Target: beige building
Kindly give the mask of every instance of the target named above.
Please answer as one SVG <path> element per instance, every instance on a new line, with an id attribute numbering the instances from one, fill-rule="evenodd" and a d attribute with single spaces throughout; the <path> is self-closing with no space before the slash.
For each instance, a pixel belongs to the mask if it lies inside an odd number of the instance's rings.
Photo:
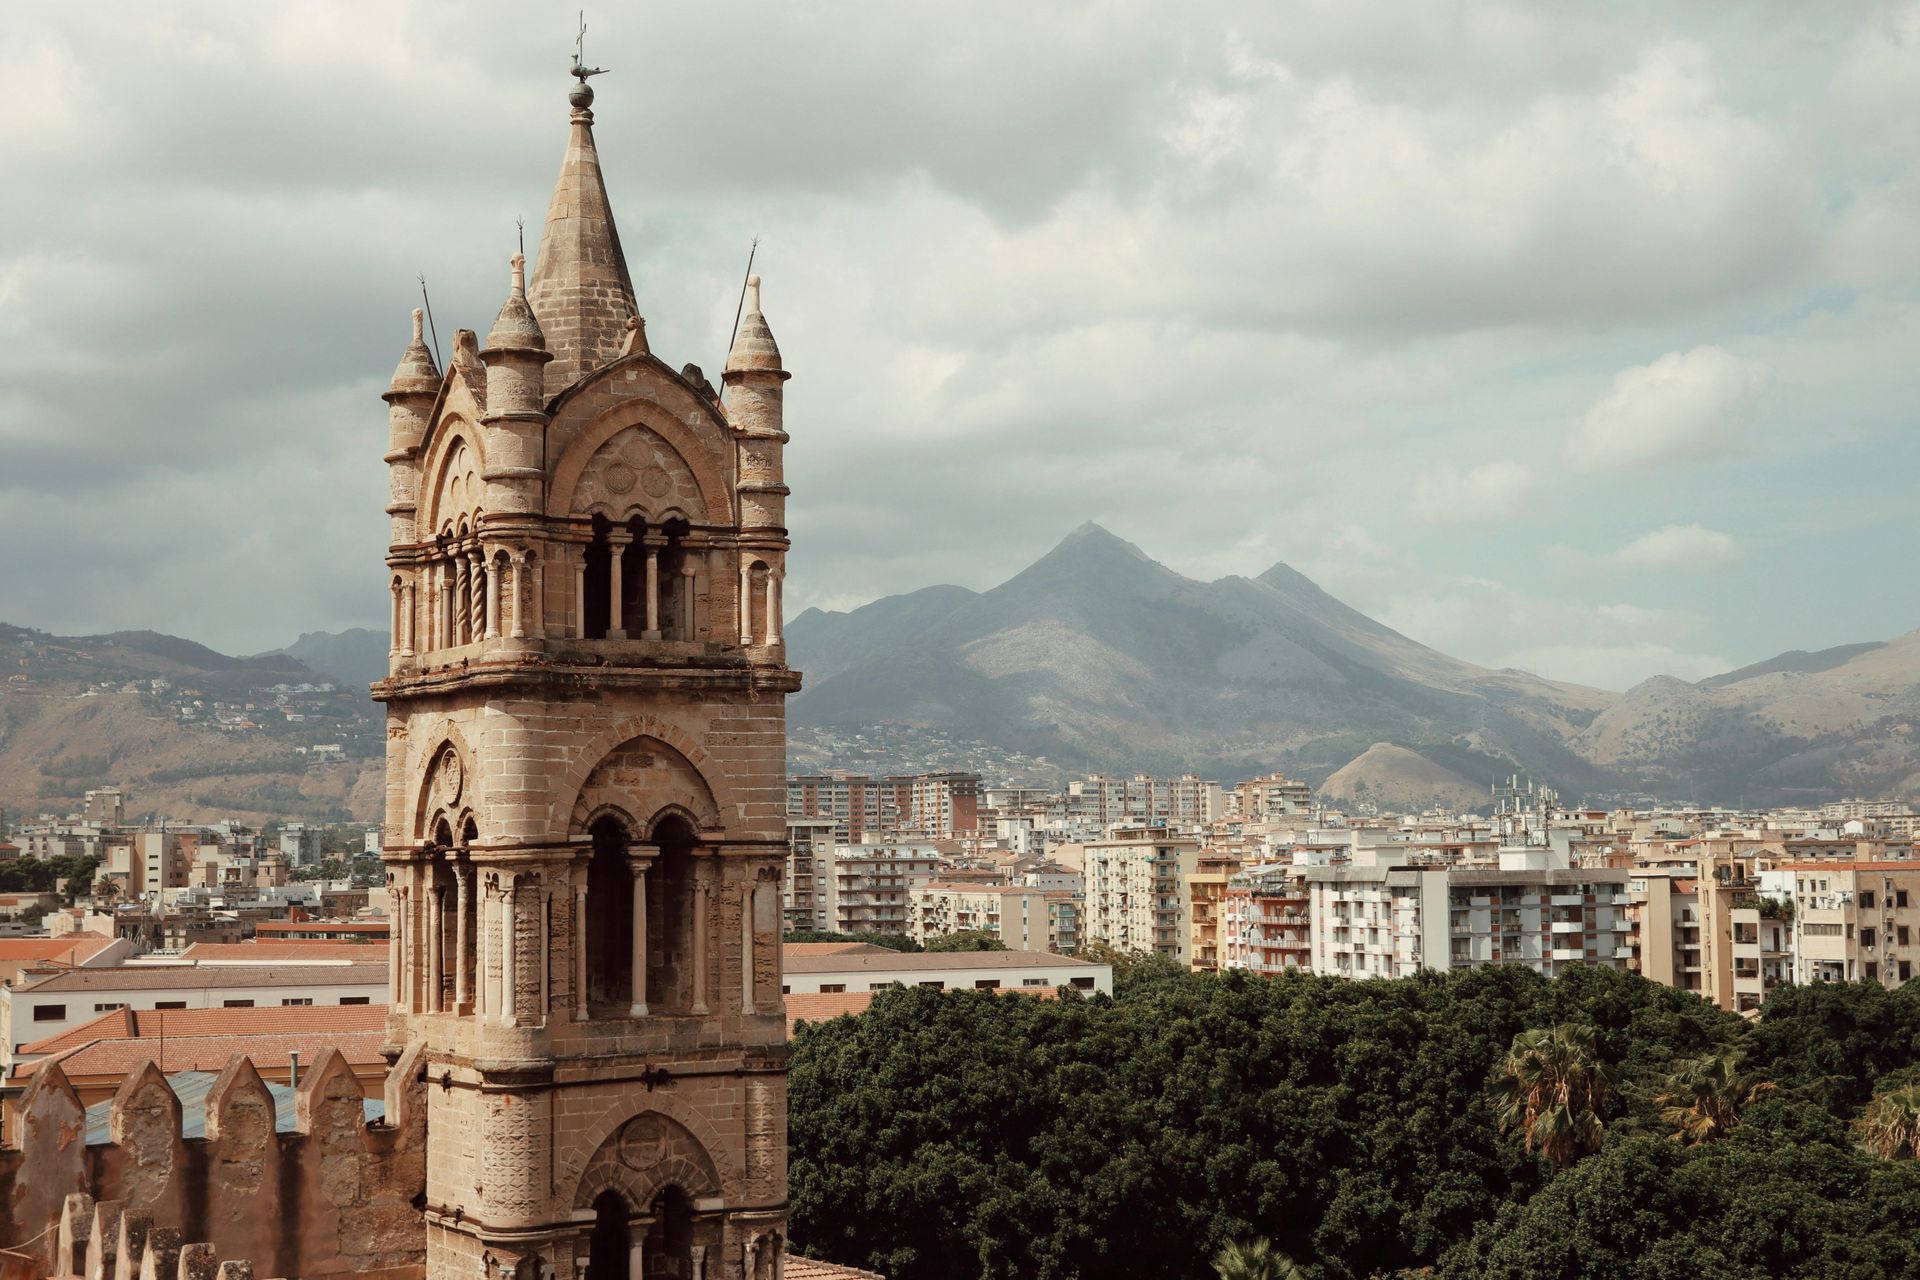
<path id="1" fill-rule="evenodd" d="M 823 882 L 817 879 L 816 896 L 824 906 L 825 929 L 841 934 L 908 933 L 912 923 L 912 896 L 915 889 L 937 877 L 942 862 L 932 843 L 877 842 L 835 846 Z"/>
<path id="2" fill-rule="evenodd" d="M 1226 901 L 1229 882 L 1241 865 L 1241 858 L 1236 851 L 1209 847 L 1199 853 L 1194 872 L 1187 878 L 1185 887 L 1189 913 L 1187 964 L 1197 972 L 1214 972 L 1225 966 L 1226 951 L 1225 938 Z"/>
<path id="3" fill-rule="evenodd" d="M 1791 915 L 1783 922 L 1777 909 L 1771 924 L 1790 929 L 1793 950 L 1792 977 L 1798 983 L 1826 981 L 1872 981 L 1887 986 L 1900 986 L 1920 972 L 1920 862 L 1850 861 L 1787 864 L 1762 877 L 1763 885 L 1791 892 Z M 1767 903 L 1779 902 L 1779 897 L 1767 896 Z"/>
<path id="4" fill-rule="evenodd" d="M 1703 979 L 1703 951 L 1697 873 L 1693 867 L 1676 868 L 1639 868 L 1632 871 L 1628 884 L 1628 968 L 1650 980 L 1685 990 L 1701 992 Z"/>
<path id="5" fill-rule="evenodd" d="M 1011 951 L 1043 952 L 1061 949 L 1047 891 L 1019 886 L 971 884 L 936 879 L 912 890 L 909 935 L 922 944 L 953 933 L 975 930 L 991 933 Z"/>
<path id="6" fill-rule="evenodd" d="M 1106 840 L 1086 843 L 1081 850 L 1086 888 L 1081 923 L 1082 944 L 1103 944 L 1118 951 L 1161 954 L 1184 965 L 1189 963 L 1191 906 L 1189 882 L 1198 869 L 1200 850 L 1199 840 L 1175 835 L 1162 827 L 1121 831 Z"/>
<path id="7" fill-rule="evenodd" d="M 830 817 L 789 817 L 786 873 L 783 879 L 782 891 L 786 928 L 793 930 L 829 930 L 832 924 L 828 906 L 827 889 L 835 840 L 835 823 Z"/>

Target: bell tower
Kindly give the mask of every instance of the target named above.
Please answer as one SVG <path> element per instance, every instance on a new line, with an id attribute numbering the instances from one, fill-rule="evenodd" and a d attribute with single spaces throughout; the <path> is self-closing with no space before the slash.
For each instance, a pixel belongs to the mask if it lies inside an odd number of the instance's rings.
<path id="1" fill-rule="evenodd" d="M 784 699 L 800 682 L 784 661 L 780 596 L 786 556 L 782 359 L 760 308 L 757 279 L 718 393 L 695 365 L 676 370 L 651 353 L 600 169 L 586 71 L 577 67 L 566 150 L 530 278 L 515 255 L 506 299 L 485 339 L 461 328 L 443 372 L 423 339 L 419 314 L 389 391 L 391 674 L 374 688 L 387 713 L 385 864 L 394 907 L 388 1047 L 425 1046 L 427 1276 L 519 1280 L 772 1280 L 786 1239 L 786 1046 L 780 970 L 780 882 L 784 858 Z"/>

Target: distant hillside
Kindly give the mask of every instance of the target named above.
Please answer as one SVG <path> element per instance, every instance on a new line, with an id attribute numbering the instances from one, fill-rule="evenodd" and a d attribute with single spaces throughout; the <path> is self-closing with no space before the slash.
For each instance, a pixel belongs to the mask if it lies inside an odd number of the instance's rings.
<path id="1" fill-rule="evenodd" d="M 1283 563 L 1257 577 L 1198 582 L 1173 572 L 1099 526 L 1085 525 L 1013 579 L 985 592 L 940 585 L 840 613 L 809 610 L 787 626 L 788 656 L 808 682 L 789 708 L 792 723 L 820 728 L 883 725 L 933 730 L 1078 767 L 1196 769 L 1233 777 L 1281 766 L 1319 783 L 1372 754 L 1374 743 L 1403 748 L 1483 795 L 1487 782 L 1516 766 L 1577 796 L 1638 795 L 1754 803 L 1840 794 L 1909 795 L 1920 789 L 1912 723 L 1920 712 L 1920 636 L 1783 656 L 1695 684 L 1661 676 L 1621 696 L 1513 670 L 1492 671 L 1436 652 L 1350 608 Z"/>
<path id="2" fill-rule="evenodd" d="M 1319 790 L 1326 799 L 1345 803 L 1370 802 L 1383 810 L 1421 810 L 1431 807 L 1470 809 L 1488 803 L 1488 788 L 1410 750 L 1388 743 L 1376 743 L 1328 777 Z"/>
<path id="3" fill-rule="evenodd" d="M 1599 779 L 1564 743 L 1611 701 L 1606 693 L 1514 672 L 1489 671 L 1430 650 L 1342 604 L 1283 564 L 1252 580 L 1235 576 L 1204 584 L 1178 575 L 1100 527 L 1087 524 L 1024 572 L 986 593 L 945 586 L 882 600 L 846 614 L 808 611 L 786 628 L 790 661 L 807 673 L 808 687 L 792 704 L 791 717 L 800 724 L 904 723 L 924 725 L 1016 749 L 1094 765 L 1201 768 L 1240 773 L 1282 765 L 1322 779 L 1374 741 L 1445 744 L 1485 759 L 1488 777 L 1515 763 L 1576 786 Z"/>
<path id="4" fill-rule="evenodd" d="M 384 632 L 357 628 L 339 632 L 319 631 L 304 633 L 292 644 L 261 657 L 265 659 L 283 656 L 295 658 L 309 668 L 361 689 L 387 676 L 389 669 L 389 636 Z"/>
<path id="5" fill-rule="evenodd" d="M 362 687 L 349 687 L 285 654 L 234 659 L 188 640 L 147 631 L 64 638 L 0 623 L 0 802 L 12 815 L 73 812 L 88 789 L 115 785 L 130 792 L 130 812 L 188 820 L 292 818 L 378 820 L 384 735 L 376 708 Z M 345 759 L 324 764 L 310 752 L 318 744 L 339 745 Z"/>

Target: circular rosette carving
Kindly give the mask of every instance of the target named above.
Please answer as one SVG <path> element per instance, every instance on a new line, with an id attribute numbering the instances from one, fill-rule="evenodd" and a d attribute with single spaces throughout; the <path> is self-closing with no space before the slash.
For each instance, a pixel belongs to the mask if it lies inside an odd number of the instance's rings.
<path id="1" fill-rule="evenodd" d="M 459 799 L 463 789 L 464 779 L 464 766 L 457 752 L 449 746 L 442 754 L 435 768 L 435 789 L 442 803 L 451 805 Z"/>

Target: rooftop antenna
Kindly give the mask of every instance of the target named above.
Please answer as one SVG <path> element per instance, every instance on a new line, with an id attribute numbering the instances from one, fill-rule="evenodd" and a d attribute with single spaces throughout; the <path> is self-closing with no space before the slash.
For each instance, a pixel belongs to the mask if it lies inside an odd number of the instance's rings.
<path id="1" fill-rule="evenodd" d="M 733 344 L 737 337 L 739 324 L 743 314 L 744 301 L 752 276 L 752 267 L 757 250 L 758 238 L 756 234 L 751 241 L 749 256 L 743 276 L 736 308 L 736 313 L 726 350 L 730 356 Z M 724 399 L 724 385 L 720 395 Z M 727 361 L 723 358 L 722 363 L 723 369 Z"/>
<path id="2" fill-rule="evenodd" d="M 420 274 L 418 278 L 422 292 L 423 303 L 430 332 L 434 342 L 436 365 L 444 369 L 445 366 L 440 354 L 440 347 L 437 336 L 437 329 L 434 325 L 433 315 L 424 274 Z"/>
<path id="3" fill-rule="evenodd" d="M 570 73 L 578 78 L 584 86 L 588 78 L 595 75 L 605 74 L 608 69 L 600 68 L 587 68 L 584 63 L 584 37 L 587 26 L 584 17 L 584 9 L 579 12 L 579 21 L 574 62 Z"/>

